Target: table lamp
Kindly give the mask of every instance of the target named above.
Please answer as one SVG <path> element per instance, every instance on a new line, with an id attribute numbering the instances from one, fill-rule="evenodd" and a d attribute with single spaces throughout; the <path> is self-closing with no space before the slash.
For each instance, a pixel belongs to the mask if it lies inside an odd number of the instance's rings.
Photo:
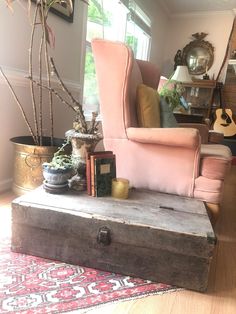
<path id="1" fill-rule="evenodd" d="M 174 81 L 184 83 L 192 82 L 191 76 L 189 75 L 188 68 L 186 65 L 178 65 L 173 75 L 170 79 L 172 81 Z"/>

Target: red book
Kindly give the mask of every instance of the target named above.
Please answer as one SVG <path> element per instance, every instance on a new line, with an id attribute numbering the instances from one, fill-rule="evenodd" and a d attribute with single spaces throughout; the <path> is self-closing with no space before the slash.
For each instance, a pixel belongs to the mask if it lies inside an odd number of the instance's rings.
<path id="1" fill-rule="evenodd" d="M 105 156 L 103 157 L 110 155 L 110 156 L 114 154 L 113 153 L 112 151 L 97 151 L 95 152 L 88 152 L 86 158 L 86 175 L 87 187 L 87 191 L 88 195 L 92 195 L 91 184 L 91 156 Z M 94 168 L 93 170 L 93 175 L 94 173 Z M 94 178 L 93 181 L 94 183 Z"/>

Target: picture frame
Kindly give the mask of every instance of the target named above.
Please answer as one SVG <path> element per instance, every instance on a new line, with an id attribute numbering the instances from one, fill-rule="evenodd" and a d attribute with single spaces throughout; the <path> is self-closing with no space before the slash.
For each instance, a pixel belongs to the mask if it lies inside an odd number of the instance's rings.
<path id="1" fill-rule="evenodd" d="M 56 15 L 62 18 L 68 22 L 73 23 L 74 11 L 74 4 L 75 0 L 72 0 L 73 6 L 73 11 L 71 14 L 68 9 L 67 7 L 66 9 L 66 4 L 58 4 L 52 5 L 54 6 L 50 8 L 50 12 L 51 12 Z M 35 3 L 36 3 L 36 0 L 30 0 Z"/>

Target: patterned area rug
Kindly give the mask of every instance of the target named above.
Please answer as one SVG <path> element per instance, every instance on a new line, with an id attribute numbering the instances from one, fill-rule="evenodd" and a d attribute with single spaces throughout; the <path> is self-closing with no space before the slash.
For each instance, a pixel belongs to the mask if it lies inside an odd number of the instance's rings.
<path id="1" fill-rule="evenodd" d="M 25 313 L 29 314 L 34 313 L 64 313 L 81 309 L 86 309 L 106 303 L 143 297 L 150 295 L 158 294 L 177 290 L 173 286 L 130 277 L 83 267 L 71 265 L 28 255 L 14 253 L 10 251 L 10 243 L 9 239 L 0 239 L 0 313 Z"/>

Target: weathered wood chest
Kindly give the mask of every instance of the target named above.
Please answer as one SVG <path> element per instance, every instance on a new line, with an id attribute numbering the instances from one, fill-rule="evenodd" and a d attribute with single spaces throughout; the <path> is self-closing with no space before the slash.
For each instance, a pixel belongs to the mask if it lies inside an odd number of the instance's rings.
<path id="1" fill-rule="evenodd" d="M 215 246 L 216 238 L 207 214 L 204 203 L 197 200 L 148 191 L 132 190 L 128 200 L 117 200 L 110 197 L 94 198 L 82 193 L 69 192 L 64 195 L 55 195 L 46 193 L 41 186 L 36 190 L 14 200 L 12 204 L 12 251 L 24 253 L 100 269 L 166 283 L 199 291 L 203 291 L 207 289 L 209 269 Z"/>

